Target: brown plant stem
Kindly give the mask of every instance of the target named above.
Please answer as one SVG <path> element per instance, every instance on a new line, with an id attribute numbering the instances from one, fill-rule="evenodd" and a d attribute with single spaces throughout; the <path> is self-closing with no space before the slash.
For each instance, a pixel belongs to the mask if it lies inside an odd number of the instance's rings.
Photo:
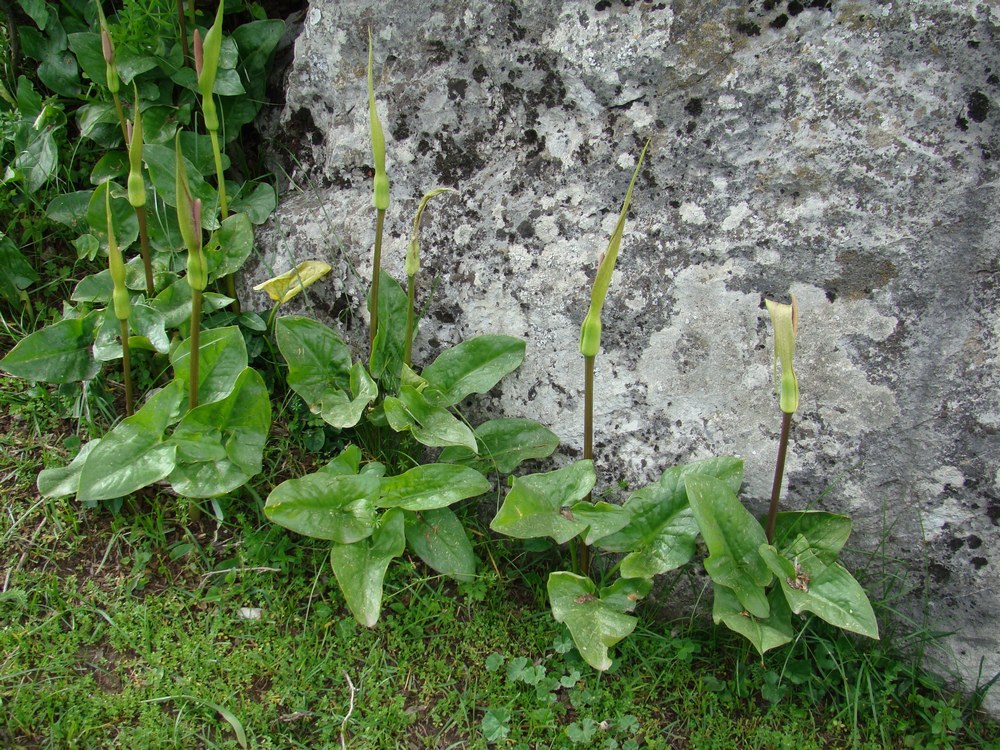
<path id="1" fill-rule="evenodd" d="M 776 462 L 766 530 L 766 537 L 769 544 L 773 543 L 778 505 L 780 496 L 790 430 L 792 413 L 782 412 L 782 422 L 778 453 Z"/>
<path id="2" fill-rule="evenodd" d="M 593 414 L 594 376 L 596 357 L 592 356 L 584 356 L 584 394 L 585 398 L 584 409 L 584 451 L 583 456 L 584 460 L 593 460 Z M 588 575 L 590 564 L 590 552 L 585 540 L 580 538 L 580 553 L 579 557 L 580 571 L 583 575 Z M 586 502 L 592 502 L 592 493 L 587 493 Z"/>
<path id="3" fill-rule="evenodd" d="M 198 290 L 192 290 L 192 308 L 190 342 L 189 391 L 189 409 L 194 409 L 198 404 L 199 349 L 200 345 L 200 324 L 202 301 L 202 292 Z"/>
<path id="4" fill-rule="evenodd" d="M 136 206 L 135 211 L 138 222 L 140 241 L 140 251 L 144 267 L 147 298 L 152 299 L 155 295 L 155 290 L 148 234 L 148 230 L 145 210 L 144 206 Z"/>
<path id="5" fill-rule="evenodd" d="M 122 356 L 123 375 L 126 401 L 125 412 L 125 417 L 130 417 L 134 412 L 134 405 L 133 386 L 131 374 L 130 353 L 128 335 L 129 327 L 128 320 L 120 320 L 120 330 L 123 358 Z"/>
<path id="6" fill-rule="evenodd" d="M 186 33 L 186 21 L 184 9 L 184 0 L 177 0 L 177 17 L 179 29 L 179 34 L 182 46 L 183 60 L 185 63 L 191 59 L 191 55 Z"/>
<path id="7" fill-rule="evenodd" d="M 377 209 L 375 245 L 374 246 L 373 269 L 370 302 L 370 348 L 373 353 L 378 324 L 379 281 L 381 262 L 381 255 L 385 209 Z"/>

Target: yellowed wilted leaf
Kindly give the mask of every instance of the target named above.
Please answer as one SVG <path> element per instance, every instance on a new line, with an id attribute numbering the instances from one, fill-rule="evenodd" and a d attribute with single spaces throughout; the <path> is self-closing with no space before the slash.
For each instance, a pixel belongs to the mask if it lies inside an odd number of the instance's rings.
<path id="1" fill-rule="evenodd" d="M 308 287 L 328 274 L 333 269 L 330 265 L 321 261 L 310 260 L 301 262 L 298 266 L 284 273 L 270 279 L 254 287 L 254 291 L 265 291 L 273 301 L 280 303 L 286 302 Z"/>

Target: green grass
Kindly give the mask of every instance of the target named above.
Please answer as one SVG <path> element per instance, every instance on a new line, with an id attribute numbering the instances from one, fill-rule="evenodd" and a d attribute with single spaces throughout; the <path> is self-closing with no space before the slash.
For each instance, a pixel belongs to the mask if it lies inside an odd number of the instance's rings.
<path id="1" fill-rule="evenodd" d="M 481 558 L 488 561 L 480 580 L 459 587 L 411 561 L 390 567 L 383 618 L 374 630 L 362 629 L 348 614 L 329 570 L 324 543 L 305 539 L 265 522 L 260 508 L 270 486 L 320 460 L 301 445 L 301 414 L 291 402 L 281 410 L 262 480 L 246 494 L 221 501 L 222 524 L 208 512 L 194 523 L 179 499 L 151 493 L 126 501 L 118 511 L 38 498 L 32 483 L 39 466 L 65 461 L 80 423 L 65 419 L 66 403 L 9 379 L 0 383 L 4 427 L 0 455 L 0 491 L 5 499 L 0 524 L 0 747 L 16 748 L 239 748 L 306 748 L 420 748 L 896 748 L 1000 748 L 999 730 L 884 643 L 868 645 L 816 625 L 795 644 L 760 661 L 745 644 L 699 619 L 667 623 L 647 608 L 636 633 L 619 646 L 612 671 L 598 675 L 579 658 L 562 627 L 551 620 L 544 596 L 544 570 L 525 566 L 522 547 L 478 531 Z"/>

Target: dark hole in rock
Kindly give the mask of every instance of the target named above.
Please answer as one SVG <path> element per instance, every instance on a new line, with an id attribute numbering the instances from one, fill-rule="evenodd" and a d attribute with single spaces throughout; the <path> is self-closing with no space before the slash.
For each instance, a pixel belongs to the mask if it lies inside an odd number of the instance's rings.
<path id="1" fill-rule="evenodd" d="M 968 98 L 967 106 L 969 117 L 975 122 L 980 123 L 984 121 L 989 113 L 990 105 L 990 99 L 979 91 L 975 91 L 970 94 Z"/>

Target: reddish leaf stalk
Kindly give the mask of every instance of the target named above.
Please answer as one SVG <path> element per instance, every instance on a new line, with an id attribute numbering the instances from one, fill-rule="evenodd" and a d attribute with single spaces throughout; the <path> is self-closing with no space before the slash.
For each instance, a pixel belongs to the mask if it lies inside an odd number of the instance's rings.
<path id="1" fill-rule="evenodd" d="M 766 537 L 769 544 L 773 543 L 778 505 L 780 496 L 790 430 L 792 413 L 782 412 L 782 424 L 774 476 L 766 530 Z"/>

